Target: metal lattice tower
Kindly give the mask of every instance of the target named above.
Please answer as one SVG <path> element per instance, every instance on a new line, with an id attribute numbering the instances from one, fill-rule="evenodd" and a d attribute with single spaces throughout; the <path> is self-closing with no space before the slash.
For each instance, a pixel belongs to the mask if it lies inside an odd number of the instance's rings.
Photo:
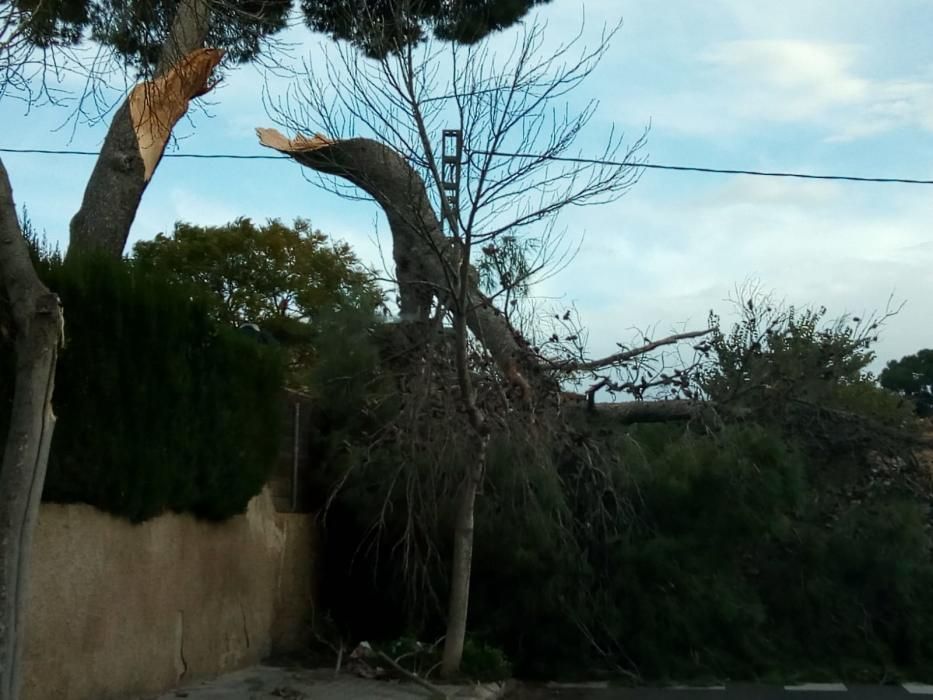
<path id="1" fill-rule="evenodd" d="M 462 130 L 457 129 L 444 129 L 442 143 L 442 193 L 450 216 L 441 216 L 441 225 L 443 230 L 444 220 L 446 219 L 451 228 L 451 234 L 456 237 L 459 233 L 459 217 L 460 211 L 459 192 L 460 188 L 463 142 Z"/>

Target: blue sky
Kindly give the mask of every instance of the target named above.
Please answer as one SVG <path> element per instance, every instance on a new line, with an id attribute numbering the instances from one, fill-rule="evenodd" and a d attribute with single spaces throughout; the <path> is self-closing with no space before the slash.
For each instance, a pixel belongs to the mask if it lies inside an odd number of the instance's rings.
<path id="1" fill-rule="evenodd" d="M 613 123 L 635 136 L 650 122 L 646 155 L 656 163 L 932 179 L 933 171 L 933 4 L 927 0 L 756 0 L 668 0 L 664 3 L 618 0 L 555 0 L 527 20 L 545 22 L 548 43 L 567 39 L 585 14 L 587 38 L 595 37 L 605 23 L 624 22 L 601 66 L 570 100 L 571 109 L 597 97 L 599 109 L 579 147 L 598 151 L 599 139 Z M 649 171 L 629 193 L 615 203 L 571 211 L 559 221 L 571 238 L 583 238 L 580 251 L 569 268 L 535 288 L 535 293 L 577 305 L 589 330 L 594 354 L 613 350 L 615 340 L 629 341 L 634 329 L 702 327 L 711 308 L 729 317 L 728 297 L 749 278 L 791 303 L 825 305 L 832 314 L 863 314 L 885 306 L 890 296 L 907 304 L 885 327 L 877 352 L 883 361 L 933 345 L 933 186 L 801 181 Z M 364 260 L 376 263 L 375 235 L 388 244 L 386 225 L 375 205 L 340 199 L 308 181 L 298 166 L 286 161 L 201 161 L 164 159 L 147 191 L 130 240 L 149 238 L 180 220 L 216 225 L 244 215 L 256 219 L 305 217 L 331 236 L 351 242 Z M 262 153 L 252 128 L 274 125 L 260 99 L 264 83 L 272 95 L 285 93 L 288 83 L 247 67 L 229 71 L 207 105 L 177 127 L 181 151 Z M 65 243 L 68 220 L 78 207 L 93 158 L 3 154 L 18 203 L 51 238 Z M 55 128 L 68 118 L 68 111 L 47 107 L 25 114 L 21 103 L 0 103 L 0 146 L 95 149 L 103 139 L 103 127 Z M 301 30 L 288 37 L 302 46 L 295 53 L 317 59 L 323 39 Z M 514 35 L 507 32 L 493 40 L 496 47 L 510 46 Z"/>

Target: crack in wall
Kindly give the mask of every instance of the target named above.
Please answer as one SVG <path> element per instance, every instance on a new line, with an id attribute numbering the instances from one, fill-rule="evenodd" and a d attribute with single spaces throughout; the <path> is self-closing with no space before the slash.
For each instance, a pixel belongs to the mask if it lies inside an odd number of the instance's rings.
<path id="1" fill-rule="evenodd" d="M 246 647 L 247 651 L 250 647 L 250 636 L 248 630 L 247 620 L 244 606 L 242 600 L 240 600 L 240 606 L 242 621 L 244 637 L 245 637 Z"/>
<path id="2" fill-rule="evenodd" d="M 176 624 L 176 635 L 177 643 L 176 664 L 177 681 L 181 681 L 188 672 L 188 665 L 184 653 L 184 610 L 179 610 L 177 615 Z"/>

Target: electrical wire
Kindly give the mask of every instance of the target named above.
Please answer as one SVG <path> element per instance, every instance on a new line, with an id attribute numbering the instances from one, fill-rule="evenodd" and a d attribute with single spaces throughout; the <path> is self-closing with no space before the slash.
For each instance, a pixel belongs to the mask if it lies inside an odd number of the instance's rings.
<path id="1" fill-rule="evenodd" d="M 629 167 L 672 171 L 723 174 L 746 175 L 751 176 L 863 182 L 933 185 L 933 179 L 919 179 L 907 178 L 812 174 L 808 173 L 777 171 L 764 171 L 744 169 L 728 169 L 694 166 L 670 165 L 653 163 L 618 161 L 572 157 L 548 157 L 537 154 L 474 150 L 470 152 L 479 155 L 493 155 L 501 157 L 524 158 L 537 158 L 558 162 L 570 162 L 617 167 Z"/>
<path id="2" fill-rule="evenodd" d="M 472 150 L 469 152 L 478 155 L 492 155 L 509 158 L 536 158 L 549 161 L 588 164 L 612 167 L 627 167 L 679 172 L 689 172 L 705 174 L 720 174 L 780 178 L 898 184 L 933 185 L 933 179 L 923 179 L 892 177 L 878 177 L 824 174 L 781 171 L 767 171 L 744 169 L 732 169 L 651 163 L 636 161 L 631 162 L 571 157 L 559 157 L 528 153 Z M 210 153 L 167 153 L 162 157 L 169 158 L 250 160 L 291 160 L 287 155 L 275 155 Z M 99 156 L 98 152 L 90 151 L 0 147 L 0 153 L 54 155 Z"/>

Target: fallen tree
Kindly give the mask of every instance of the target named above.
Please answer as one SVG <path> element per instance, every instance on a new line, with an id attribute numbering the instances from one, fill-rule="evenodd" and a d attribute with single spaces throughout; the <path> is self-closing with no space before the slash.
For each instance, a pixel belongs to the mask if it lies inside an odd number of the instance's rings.
<path id="1" fill-rule="evenodd" d="M 566 430 L 564 415 L 605 415 L 617 426 L 635 423 L 686 421 L 707 430 L 724 421 L 743 421 L 772 404 L 814 401 L 822 407 L 827 387 L 860 381 L 865 334 L 817 337 L 811 318 L 802 326 L 791 312 L 777 336 L 742 340 L 732 348 L 713 318 L 708 327 L 626 345 L 604 357 L 592 358 L 570 311 L 557 316 L 552 333 L 532 326 L 530 338 L 515 327 L 509 294 L 547 271 L 552 258 L 521 266 L 495 266 L 499 291 L 482 289 L 476 264 L 542 225 L 540 250 L 555 251 L 548 223 L 565 208 L 604 202 L 623 195 L 638 180 L 640 137 L 619 156 L 623 141 L 613 136 L 600 158 L 580 160 L 567 153 L 593 113 L 591 107 L 573 115 L 553 104 L 587 77 L 605 50 L 610 31 L 595 49 L 570 57 L 572 43 L 541 59 L 541 31 L 531 26 L 516 43 L 509 66 L 498 63 L 481 47 L 452 52 L 450 82 L 439 88 L 431 48 L 416 56 L 411 46 L 399 46 L 378 60 L 368 61 L 351 49 L 339 49 L 271 108 L 275 117 L 293 136 L 268 128 L 256 129 L 261 144 L 286 155 L 318 175 L 323 186 L 354 198 L 369 197 L 384 210 L 391 236 L 394 267 L 386 278 L 397 286 L 401 319 L 417 325 L 419 341 L 406 350 L 417 379 L 399 391 L 402 418 L 376 430 L 378 437 L 364 448 L 363 461 L 371 461 L 382 445 L 404 450 L 391 459 L 384 500 L 370 532 L 383 529 L 400 487 L 409 512 L 398 536 L 407 561 L 412 547 L 420 546 L 434 563 L 442 558 L 425 529 L 440 509 L 452 513 L 447 631 L 442 669 L 447 676 L 457 670 L 465 633 L 477 496 L 482 492 L 489 452 L 497 436 L 527 442 L 530 461 L 558 435 L 582 446 L 589 438 Z M 794 373 L 770 373 L 768 352 L 782 353 L 781 337 L 818 349 L 831 339 L 850 364 L 838 369 L 814 350 L 814 366 L 828 362 L 833 370 L 817 392 L 794 383 Z M 586 458 L 581 468 L 597 493 L 615 494 L 615 487 L 594 459 Z M 431 134 L 444 116 L 457 128 L 443 131 L 457 143 L 441 153 Z M 457 445 L 464 458 L 454 464 L 431 441 Z M 597 404 L 598 391 L 631 395 L 635 400 Z M 589 380 L 590 388 L 577 396 L 560 391 L 565 385 Z M 799 407 L 773 419 L 785 426 L 807 413 Z M 691 348 L 691 359 L 665 357 L 665 350 Z M 710 366 L 729 369 L 719 380 L 706 372 Z M 842 409 L 830 407 L 823 417 L 843 418 Z M 447 111 L 433 104 L 449 99 L 455 107 Z M 345 473 L 336 480 L 338 491 L 349 478 Z M 905 434 L 897 425 L 886 429 Z"/>
<path id="2" fill-rule="evenodd" d="M 476 496 L 482 492 L 490 439 L 516 410 L 546 431 L 566 380 L 626 366 L 661 348 L 701 336 L 708 331 L 681 333 L 596 360 L 564 350 L 555 354 L 518 331 L 497 301 L 551 269 L 560 241 L 550 236 L 549 222 L 563 209 L 608 201 L 623 195 L 638 180 L 637 155 L 645 136 L 624 148 L 621 136 L 610 135 L 602 163 L 561 162 L 593 114 L 592 106 L 574 114 L 554 110 L 555 102 L 588 76 L 606 50 L 611 30 L 594 49 L 576 51 L 576 40 L 542 59 L 540 28 L 530 26 L 518 38 L 510 66 L 498 65 L 482 46 L 452 51 L 453 80 L 446 91 L 458 105 L 457 129 L 444 131 L 452 151 L 439 157 L 431 135 L 432 72 L 429 45 L 416 53 L 410 44 L 396 46 L 383 57 L 369 61 L 350 48 L 337 48 L 338 59 L 324 59 L 323 82 L 310 75 L 307 89 L 299 85 L 275 114 L 297 132 L 292 139 L 273 129 L 256 129 L 261 144 L 288 156 L 323 177 L 324 185 L 345 193 L 341 180 L 356 198 L 360 190 L 380 205 L 390 226 L 394 270 L 389 277 L 398 286 L 400 317 L 419 326 L 423 362 L 415 368 L 432 416 L 462 414 L 468 419 L 458 430 L 470 446 L 464 449 L 470 456 L 453 478 L 455 518 L 443 671 L 449 677 L 459 666 L 466 626 Z M 509 270 L 498 266 L 498 291 L 483 292 L 475 263 L 481 254 L 489 257 L 516 237 L 539 230 L 542 258 Z M 505 401 L 497 400 L 487 372 L 476 371 L 484 358 L 491 358 Z M 420 434 L 430 417 L 414 402 L 406 427 Z M 340 139 L 339 128 L 349 117 L 380 138 L 349 134 Z M 543 150 L 522 159 L 506 152 L 514 141 Z M 452 379 L 457 410 L 447 407 L 442 395 Z M 330 133 L 306 136 L 310 116 Z M 671 410 L 665 406 L 656 415 L 670 418 Z M 650 414 L 656 407 L 646 402 L 641 413 Z"/>
<path id="3" fill-rule="evenodd" d="M 290 140 L 274 129 L 260 128 L 256 132 L 261 144 L 288 155 L 304 166 L 321 173 L 343 178 L 365 191 L 383 208 L 390 226 L 402 315 L 428 321 L 435 304 L 446 308 L 463 260 L 458 242 L 444 236 L 422 177 L 402 155 L 385 144 L 368 138 L 331 139 L 319 134 L 309 138 L 299 134 Z M 660 348 L 707 335 L 708 329 L 679 333 L 597 359 L 552 358 L 537 350 L 510 323 L 505 313 L 497 307 L 495 301 L 481 291 L 475 276 L 467 276 L 465 318 L 473 336 L 495 360 L 502 374 L 520 395 L 537 390 L 538 394 L 554 394 L 564 378 L 623 365 Z M 630 405 L 618 403 L 612 410 L 626 422 L 684 419 L 696 411 L 696 402 L 684 400 L 675 402 L 647 402 Z M 594 389 L 587 393 L 591 409 Z"/>

